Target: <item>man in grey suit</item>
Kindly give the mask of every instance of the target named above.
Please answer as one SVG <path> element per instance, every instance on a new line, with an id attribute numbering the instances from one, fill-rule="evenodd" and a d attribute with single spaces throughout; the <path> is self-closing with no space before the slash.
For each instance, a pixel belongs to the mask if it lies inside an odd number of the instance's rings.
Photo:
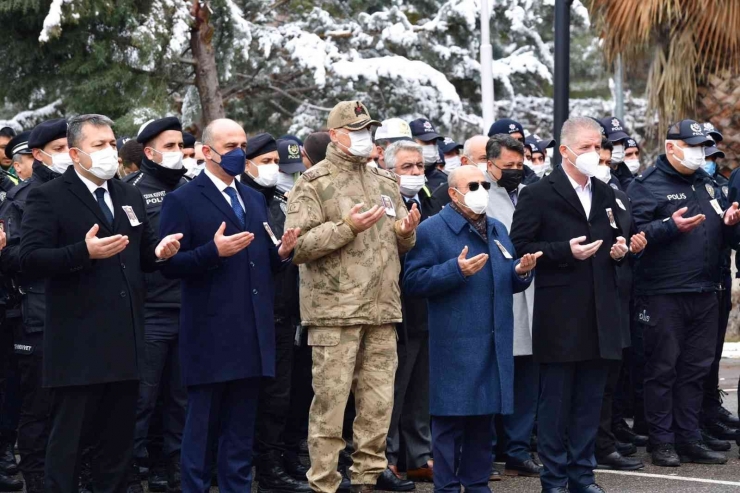
<path id="1" fill-rule="evenodd" d="M 526 291 L 514 295 L 513 309 L 514 313 L 514 413 L 502 416 L 507 460 L 504 475 L 515 476 L 539 477 L 541 467 L 533 459 L 530 453 L 530 440 L 536 417 L 539 388 L 539 372 L 532 355 L 532 317 L 534 302 L 534 281 Z M 506 134 L 495 134 L 486 143 L 487 169 L 486 178 L 492 182 L 486 214 L 502 222 L 509 231 L 520 190 L 526 186 L 522 184 L 524 173 L 524 145 L 518 140 Z"/>

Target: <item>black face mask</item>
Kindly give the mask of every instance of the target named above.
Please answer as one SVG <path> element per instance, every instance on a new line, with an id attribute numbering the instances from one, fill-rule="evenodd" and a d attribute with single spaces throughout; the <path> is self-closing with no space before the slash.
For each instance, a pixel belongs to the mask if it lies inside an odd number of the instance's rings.
<path id="1" fill-rule="evenodd" d="M 522 169 L 503 169 L 499 168 L 501 172 L 501 177 L 497 181 L 499 186 L 505 189 L 509 192 L 515 191 L 521 183 L 523 178 L 524 170 Z"/>

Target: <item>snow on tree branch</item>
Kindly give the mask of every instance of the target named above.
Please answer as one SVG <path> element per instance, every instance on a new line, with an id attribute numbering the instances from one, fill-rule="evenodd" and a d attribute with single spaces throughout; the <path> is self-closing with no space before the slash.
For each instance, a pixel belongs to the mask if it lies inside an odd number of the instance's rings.
<path id="1" fill-rule="evenodd" d="M 44 20 L 42 30 L 38 38 L 40 43 L 46 43 L 54 36 L 58 36 L 61 31 L 62 13 L 62 8 L 63 4 L 72 2 L 74 0 L 52 0 L 49 10 Z"/>
<path id="2" fill-rule="evenodd" d="M 51 103 L 36 109 L 23 111 L 18 113 L 12 118 L 8 120 L 0 120 L 0 127 L 8 126 L 19 132 L 25 129 L 30 129 L 42 121 L 53 117 L 59 115 L 60 111 L 59 107 L 62 103 L 61 98 Z"/>

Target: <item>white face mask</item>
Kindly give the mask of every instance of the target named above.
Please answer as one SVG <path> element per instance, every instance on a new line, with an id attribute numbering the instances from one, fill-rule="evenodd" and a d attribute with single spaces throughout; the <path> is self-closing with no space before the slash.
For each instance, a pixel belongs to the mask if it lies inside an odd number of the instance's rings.
<path id="1" fill-rule="evenodd" d="M 197 167 L 197 162 L 195 158 L 183 158 L 182 161 L 183 166 L 188 170 L 191 170 Z"/>
<path id="2" fill-rule="evenodd" d="M 460 156 L 453 156 L 445 159 L 445 165 L 443 171 L 448 175 L 454 170 L 460 167 L 461 163 Z"/>
<path id="3" fill-rule="evenodd" d="M 275 187 L 277 185 L 279 176 L 279 166 L 276 164 L 264 164 L 262 165 L 255 165 L 258 171 L 258 176 L 254 177 L 248 171 L 248 175 L 258 184 L 264 187 L 269 188 Z"/>
<path id="4" fill-rule="evenodd" d="M 112 147 L 108 147 L 101 150 L 90 153 L 86 153 L 77 148 L 78 152 L 86 155 L 90 158 L 92 163 L 89 169 L 81 165 L 83 169 L 89 172 L 101 180 L 108 180 L 114 177 L 118 169 L 118 157 L 117 150 Z"/>
<path id="5" fill-rule="evenodd" d="M 681 159 L 674 153 L 674 157 L 685 167 L 694 171 L 705 165 L 704 147 L 682 147 L 674 143 L 674 147 L 681 149 L 684 157 Z"/>
<path id="6" fill-rule="evenodd" d="M 531 160 L 526 160 L 525 158 L 524 163 L 524 165 L 530 168 L 534 167 Z"/>
<path id="7" fill-rule="evenodd" d="M 62 174 L 66 171 L 69 166 L 73 164 L 73 162 L 68 152 L 55 154 L 51 155 L 43 151 L 41 152 L 51 157 L 52 162 L 51 169 L 56 172 Z"/>
<path id="8" fill-rule="evenodd" d="M 547 164 L 535 165 L 531 164 L 530 167 L 539 178 L 542 178 L 547 170 L 549 168 Z"/>
<path id="9" fill-rule="evenodd" d="M 182 152 L 177 151 L 173 152 L 163 152 L 156 149 L 150 148 L 153 151 L 161 155 L 162 159 L 161 163 L 156 163 L 163 167 L 175 170 L 183 168 L 183 156 Z"/>
<path id="10" fill-rule="evenodd" d="M 593 177 L 596 175 L 600 157 L 598 152 L 594 151 L 589 151 L 577 156 L 574 164 L 568 157 L 568 159 L 576 168 L 580 172 L 586 176 Z M 565 147 L 574 154 L 577 154 L 567 146 Z"/>
<path id="11" fill-rule="evenodd" d="M 625 164 L 628 168 L 630 172 L 634 175 L 638 172 L 640 166 L 640 162 L 637 158 L 633 160 L 628 160 L 624 161 Z"/>
<path id="12" fill-rule="evenodd" d="M 607 166 L 603 166 L 599 165 L 594 176 L 594 177 L 607 184 L 611 179 L 611 169 Z"/>
<path id="13" fill-rule="evenodd" d="M 468 191 L 464 196 L 464 205 L 475 214 L 482 214 L 486 210 L 488 203 L 488 192 L 483 187 L 479 187 L 475 192 Z M 454 189 L 459 193 L 461 193 L 458 189 Z"/>
<path id="14" fill-rule="evenodd" d="M 486 162 L 482 163 L 477 163 L 476 165 L 480 171 L 486 174 L 488 170 L 488 163 Z"/>
<path id="15" fill-rule="evenodd" d="M 278 176 L 276 188 L 280 191 L 284 193 L 291 191 L 299 174 L 300 173 L 293 174 L 289 174 L 280 172 Z"/>
<path id="16" fill-rule="evenodd" d="M 346 148 L 350 154 L 359 157 L 369 157 L 372 153 L 374 147 L 369 129 L 362 129 L 362 130 L 347 132 L 342 132 L 349 136 L 351 143 L 350 147 L 348 148 L 339 143 L 339 145 Z"/>
<path id="17" fill-rule="evenodd" d="M 625 150 L 624 145 L 618 144 L 613 146 L 611 161 L 613 163 L 619 163 L 623 162 L 625 154 Z"/>
<path id="18" fill-rule="evenodd" d="M 431 165 L 436 163 L 439 159 L 439 149 L 435 142 L 434 144 L 422 145 L 422 152 L 425 165 Z"/>
<path id="19" fill-rule="evenodd" d="M 546 169 L 552 169 L 551 164 L 551 158 L 548 154 L 545 158 L 545 163 Z M 550 150 L 549 148 L 548 150 Z"/>
<path id="20" fill-rule="evenodd" d="M 400 192 L 405 196 L 410 198 L 416 196 L 425 184 L 426 179 L 424 175 L 399 175 Z"/>

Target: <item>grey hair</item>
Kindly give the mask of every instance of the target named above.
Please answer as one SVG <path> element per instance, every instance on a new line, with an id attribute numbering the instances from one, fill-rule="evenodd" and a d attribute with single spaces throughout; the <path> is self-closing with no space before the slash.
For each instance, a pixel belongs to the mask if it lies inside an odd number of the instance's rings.
<path id="1" fill-rule="evenodd" d="M 212 148 L 214 136 L 215 138 L 214 132 L 215 122 L 218 120 L 214 120 L 205 127 L 202 134 L 201 138 L 202 144 L 208 146 Z"/>
<path id="2" fill-rule="evenodd" d="M 579 131 L 588 130 L 596 132 L 601 138 L 602 134 L 602 128 L 600 124 L 592 118 L 578 116 L 580 117 L 572 117 L 565 121 L 561 130 L 560 141 L 561 145 L 569 146 L 574 144 Z"/>
<path id="3" fill-rule="evenodd" d="M 422 146 L 412 141 L 401 140 L 390 144 L 385 150 L 384 159 L 387 169 L 394 169 L 396 164 L 397 153 L 401 151 L 410 151 L 418 153 L 418 154 L 423 157 Z"/>
<path id="4" fill-rule="evenodd" d="M 20 153 L 14 153 L 12 157 L 12 163 L 21 162 L 22 156 L 22 154 Z"/>
<path id="5" fill-rule="evenodd" d="M 488 138 L 487 136 L 480 134 L 482 135 L 475 135 L 471 137 L 464 142 L 463 149 L 463 155 L 467 156 L 468 158 L 472 158 L 471 154 L 472 150 L 473 141 L 477 138 Z"/>
<path id="6" fill-rule="evenodd" d="M 84 115 L 80 115 L 72 118 L 68 121 L 67 136 L 69 148 L 78 147 L 83 137 L 82 128 L 87 124 L 97 127 L 107 126 L 112 127 L 114 123 L 111 119 L 106 116 L 97 114 L 88 114 Z"/>

